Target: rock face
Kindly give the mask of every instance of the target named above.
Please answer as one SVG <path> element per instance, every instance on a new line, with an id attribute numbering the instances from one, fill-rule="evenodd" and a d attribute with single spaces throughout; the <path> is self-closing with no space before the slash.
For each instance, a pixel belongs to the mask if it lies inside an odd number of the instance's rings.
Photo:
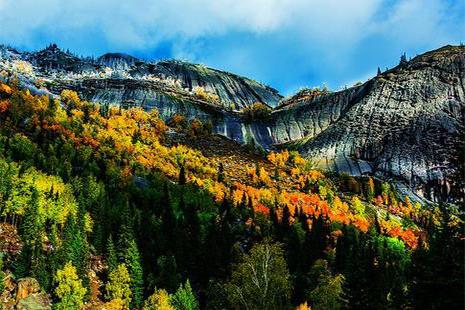
<path id="1" fill-rule="evenodd" d="M 449 177 L 456 167 L 453 161 L 458 149 L 457 137 L 465 126 L 465 46 L 446 46 L 419 56 L 377 76 L 363 84 L 341 91 L 310 96 L 302 91 L 284 102 L 276 90 L 246 78 L 198 65 L 176 61 L 146 62 L 124 54 L 106 54 L 96 60 L 79 58 L 52 45 L 45 50 L 35 53 L 20 53 L 13 49 L 0 48 L 0 67 L 8 68 L 8 59 L 26 59 L 35 66 L 33 75 L 28 80 L 43 79 L 48 92 L 58 94 L 64 89 L 74 89 L 87 100 L 126 107 L 140 106 L 147 110 L 158 109 L 162 118 L 169 120 L 174 114 L 182 114 L 189 118 L 195 117 L 212 122 L 214 132 L 240 142 L 252 139 L 265 148 L 284 146 L 298 150 L 303 154 L 316 160 L 323 166 L 337 171 L 357 175 L 369 173 L 396 180 L 406 191 L 413 190 L 422 196 L 434 199 L 433 184 L 441 184 L 442 190 L 449 191 Z M 269 118 L 245 121 L 239 110 L 257 101 L 263 102 L 274 108 Z M 210 100 L 192 92 L 196 87 L 200 87 L 208 94 L 217 96 L 217 100 Z M 34 83 L 23 83 L 36 92 Z"/>
<path id="2" fill-rule="evenodd" d="M 241 109 L 256 102 L 263 102 L 272 107 L 276 106 L 281 98 L 282 98 L 276 90 L 264 85 L 250 79 L 241 77 L 234 74 L 213 69 L 200 65 L 192 64 L 184 62 L 171 61 L 160 62 L 156 65 L 163 68 L 162 72 L 168 72 L 168 75 L 181 82 L 183 88 L 191 90 L 197 86 L 203 87 L 209 92 L 217 94 L 221 101 L 231 103 L 234 109 Z"/>
<path id="3" fill-rule="evenodd" d="M 40 291 L 40 286 L 37 280 L 33 278 L 23 278 L 18 280 L 16 298 L 17 301 L 26 298 L 32 294 L 39 293 Z"/>
<path id="4" fill-rule="evenodd" d="M 465 125 L 465 48 L 448 46 L 419 56 L 378 76 L 361 86 L 323 97 L 311 102 L 302 102 L 274 112 L 273 139 L 278 143 L 300 139 L 295 145 L 300 152 L 310 157 L 319 158 L 328 166 L 340 172 L 348 172 L 355 175 L 367 172 L 371 172 L 393 177 L 401 181 L 409 187 L 420 190 L 420 194 L 430 198 L 435 196 L 429 185 L 441 179 L 446 191 L 448 186 L 447 177 L 454 168 L 451 162 L 457 149 L 456 138 Z"/>
<path id="5" fill-rule="evenodd" d="M 274 89 L 247 78 L 201 65 L 178 61 L 162 61 L 154 63 L 143 61 L 129 55 L 118 53 L 110 53 L 103 55 L 97 59 L 87 58 L 80 58 L 70 53 L 60 50 L 56 45 L 52 44 L 45 49 L 34 53 L 23 53 L 23 58 L 35 66 L 39 74 L 47 78 L 53 77 L 58 80 L 68 79 L 75 80 L 80 80 L 100 78 L 116 78 L 126 81 L 130 85 L 124 85 L 124 81 L 121 86 L 128 86 L 132 85 L 129 80 L 143 81 L 148 80 L 155 80 L 164 82 L 168 86 L 176 86 L 179 91 L 193 92 L 197 86 L 203 88 L 206 92 L 219 98 L 216 104 L 231 110 L 239 110 L 257 101 L 265 103 L 273 107 L 277 105 L 282 96 Z M 97 90 L 110 92 L 114 89 L 102 89 L 94 88 Z M 92 98 L 100 98 L 99 94 L 91 94 Z M 150 85 L 141 83 L 139 88 Z M 135 97 L 130 100 L 141 99 L 140 97 Z M 119 104 L 119 100 L 110 103 Z M 145 91 L 150 92 L 150 86 Z"/>
<path id="6" fill-rule="evenodd" d="M 139 61 L 138 59 L 132 56 L 126 54 L 118 53 L 108 53 L 101 56 L 97 59 L 97 63 L 103 66 L 109 67 L 110 68 L 114 70 L 128 70 L 133 66 Z"/>

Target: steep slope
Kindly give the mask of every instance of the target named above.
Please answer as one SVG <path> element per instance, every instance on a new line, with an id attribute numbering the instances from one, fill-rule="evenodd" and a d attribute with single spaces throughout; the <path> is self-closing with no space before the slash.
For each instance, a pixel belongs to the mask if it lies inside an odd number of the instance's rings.
<path id="1" fill-rule="evenodd" d="M 132 56 L 126 54 L 118 53 L 108 53 L 101 56 L 97 59 L 97 62 L 101 65 L 108 67 L 114 70 L 128 70 L 133 66 L 139 61 L 138 59 Z"/>
<path id="2" fill-rule="evenodd" d="M 274 141 L 278 143 L 305 138 L 294 145 L 299 151 L 307 156 L 318 158 L 327 165 L 340 172 L 347 172 L 355 175 L 367 172 L 374 172 L 399 179 L 412 188 L 420 188 L 420 194 L 433 198 L 430 185 L 439 181 L 448 189 L 447 175 L 455 168 L 450 163 L 457 147 L 455 137 L 465 124 L 465 47 L 446 46 L 418 57 L 378 76 L 363 85 L 311 101 L 298 103 L 294 106 L 287 107 L 274 113 L 273 134 Z"/>
<path id="3" fill-rule="evenodd" d="M 273 107 L 277 105 L 281 97 L 276 90 L 264 85 L 250 79 L 241 77 L 237 75 L 213 69 L 200 65 L 176 61 L 164 61 L 157 64 L 160 67 L 165 68 L 172 78 L 180 81 L 183 88 L 193 89 L 197 86 L 204 87 L 206 91 L 217 94 L 222 102 L 230 102 L 233 108 L 238 110 L 257 101 L 263 102 Z"/>

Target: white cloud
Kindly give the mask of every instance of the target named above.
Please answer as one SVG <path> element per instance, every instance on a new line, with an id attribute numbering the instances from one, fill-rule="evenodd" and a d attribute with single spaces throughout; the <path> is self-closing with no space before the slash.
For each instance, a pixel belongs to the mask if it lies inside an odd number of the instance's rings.
<path id="1" fill-rule="evenodd" d="M 0 0 L 0 43 L 6 43 L 22 48 L 37 49 L 50 42 L 55 42 L 80 53 L 97 54 L 108 51 L 120 51 L 148 53 L 167 41 L 172 55 L 202 62 L 252 76 L 261 80 L 280 83 L 289 89 L 295 84 L 302 85 L 309 76 L 309 71 L 315 71 L 313 78 L 323 80 L 338 86 L 373 71 L 380 62 L 386 62 L 382 55 L 399 55 L 399 49 L 403 51 L 429 49 L 455 40 L 462 35 L 458 33 L 464 22 L 460 15 L 464 13 L 464 3 L 460 1 L 451 9 L 451 1 L 431 0 L 251 0 L 244 1 L 232 0 L 124 0 Z M 380 53 L 379 58 L 372 57 L 368 67 L 357 69 L 359 62 L 368 62 L 367 54 L 370 49 Z M 382 48 L 373 48 L 377 44 L 383 44 Z M 316 80 L 308 84 L 319 84 Z"/>
<path id="2" fill-rule="evenodd" d="M 118 44 L 135 44 L 143 48 L 147 45 L 154 45 L 162 39 L 168 39 L 176 37 L 191 38 L 220 35 L 230 31 L 239 31 L 259 33 L 278 31 L 284 28 L 293 30 L 297 35 L 301 34 L 338 36 L 342 38 L 354 35 L 382 2 L 378 0 L 357 0 L 350 3 L 332 0 L 325 1 L 257 0 L 242 1 L 232 0 L 212 1 L 198 0 L 124 1 L 71 0 L 64 2 L 56 0 L 37 1 L 33 0 L 1 0 L 0 13 L 0 21 L 5 29 L 9 26 L 15 32 L 1 32 L 0 38 L 5 39 L 11 38 L 23 44 L 40 28 L 46 31 L 54 31 L 68 32 L 76 29 L 97 28 L 102 32 L 106 40 Z"/>

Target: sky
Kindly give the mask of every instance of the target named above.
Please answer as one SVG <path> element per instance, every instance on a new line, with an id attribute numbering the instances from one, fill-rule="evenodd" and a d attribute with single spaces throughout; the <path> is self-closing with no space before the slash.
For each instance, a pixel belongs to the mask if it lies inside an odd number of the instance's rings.
<path id="1" fill-rule="evenodd" d="M 465 43 L 465 0 L 211 0 L 4 0 L 0 0 L 0 42 L 24 50 L 39 50 L 52 43 L 82 56 L 98 56 L 107 52 L 122 52 L 148 60 L 170 59 L 175 58 L 202 64 L 252 78 L 278 89 L 283 95 L 289 95 L 300 88 L 325 85 L 334 90 L 366 80 L 376 74 L 377 68 L 394 67 L 399 61 L 400 55 L 405 52 L 408 58 L 447 44 Z"/>

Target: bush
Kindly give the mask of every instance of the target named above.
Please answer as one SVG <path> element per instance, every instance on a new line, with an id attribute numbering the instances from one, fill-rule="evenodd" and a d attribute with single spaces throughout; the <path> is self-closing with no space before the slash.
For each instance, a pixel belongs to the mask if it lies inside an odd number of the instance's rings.
<path id="1" fill-rule="evenodd" d="M 187 127 L 187 123 L 186 119 L 183 115 L 177 114 L 176 114 L 169 120 L 168 124 L 169 126 L 179 130 L 185 129 Z"/>
<path id="2" fill-rule="evenodd" d="M 197 86 L 193 88 L 193 92 L 196 96 L 196 97 L 200 99 L 211 103 L 218 104 L 220 101 L 219 95 L 206 91 L 203 87 Z"/>
<path id="3" fill-rule="evenodd" d="M 256 102 L 249 106 L 248 106 L 242 110 L 243 116 L 246 121 L 261 120 L 268 118 L 272 111 L 270 107 L 265 104 L 261 102 Z"/>

